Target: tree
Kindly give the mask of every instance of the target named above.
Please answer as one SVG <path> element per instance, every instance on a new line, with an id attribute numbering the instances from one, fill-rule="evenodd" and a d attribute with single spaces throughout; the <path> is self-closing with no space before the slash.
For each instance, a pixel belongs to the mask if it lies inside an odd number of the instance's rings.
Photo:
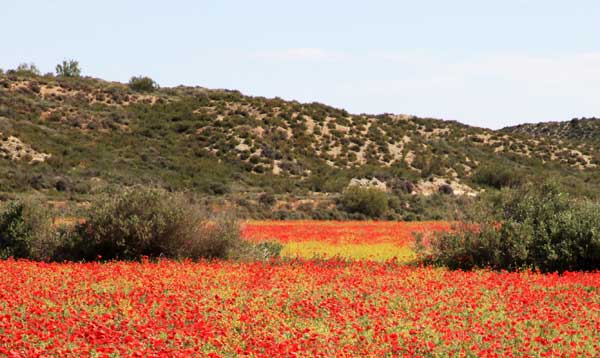
<path id="1" fill-rule="evenodd" d="M 56 72 L 57 76 L 68 77 L 79 77 L 81 73 L 80 67 L 79 66 L 79 62 L 71 59 L 72 60 L 63 60 L 62 64 L 58 64 L 56 67 Z"/>
<path id="2" fill-rule="evenodd" d="M 471 212 L 467 221 L 460 223 L 453 231 L 436 234 L 426 246 L 421 239 L 417 240 L 417 252 L 424 262 L 447 266 L 454 269 L 491 268 L 501 270 L 511 270 L 531 269 L 546 272 L 582 270 L 600 270 L 600 203 L 571 199 L 556 182 L 548 181 L 543 183 L 529 184 L 518 189 L 503 189 L 495 201 L 495 210 L 478 205 L 466 211 Z"/>
<path id="3" fill-rule="evenodd" d="M 39 70 L 35 64 L 33 63 L 28 63 L 30 64 L 24 63 L 20 63 L 14 71 L 15 73 L 23 75 L 24 74 L 34 75 L 38 76 L 41 74 Z"/>
<path id="4" fill-rule="evenodd" d="M 524 180 L 523 175 L 520 171 L 502 165 L 494 164 L 493 165 L 483 166 L 477 169 L 473 176 L 473 181 L 478 184 L 487 186 L 498 189 L 506 187 L 513 188 L 517 188 L 521 186 Z"/>
<path id="5" fill-rule="evenodd" d="M 387 194 L 379 189 L 367 187 L 351 186 L 345 190 L 341 198 L 341 203 L 344 210 L 350 213 L 359 213 L 372 218 L 380 217 L 383 214 L 388 210 L 388 201 Z"/>
<path id="6" fill-rule="evenodd" d="M 155 90 L 158 86 L 156 82 L 149 77 L 145 76 L 132 76 L 129 82 L 129 87 L 133 90 L 137 92 L 151 92 Z"/>

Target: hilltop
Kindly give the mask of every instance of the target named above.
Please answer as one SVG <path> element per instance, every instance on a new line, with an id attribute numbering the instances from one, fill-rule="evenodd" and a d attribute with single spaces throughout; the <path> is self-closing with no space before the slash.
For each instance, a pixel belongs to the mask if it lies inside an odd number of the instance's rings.
<path id="1" fill-rule="evenodd" d="M 548 137 L 563 140 L 567 140 L 577 142 L 583 145 L 587 144 L 588 146 L 597 148 L 600 144 L 600 118 L 590 117 L 592 118 L 574 118 L 570 121 L 554 122 L 544 122 L 532 124 L 523 124 L 516 126 L 504 128 L 503 131 L 510 133 L 520 133 L 529 135 L 535 137 Z"/>
<path id="2" fill-rule="evenodd" d="M 451 218 L 465 199 L 526 180 L 554 177 L 579 195 L 593 197 L 600 186 L 598 171 L 600 156 L 596 138 L 587 128 L 592 125 L 598 131 L 598 120 L 584 120 L 553 125 L 527 125 L 495 131 L 437 119 L 391 114 L 355 114 L 319 103 L 302 103 L 273 98 L 247 96 L 236 91 L 184 86 L 137 91 L 127 84 L 86 77 L 55 77 L 13 72 L 0 75 L 0 190 L 6 198 L 26 193 L 45 196 L 56 201 L 85 202 L 98 193 L 115 187 L 140 184 L 161 186 L 171 190 L 190 190 L 223 205 L 233 204 L 245 208 L 250 216 L 314 216 L 334 217 L 339 214 L 335 201 L 349 184 L 378 186 L 397 198 L 390 201 L 391 213 L 406 219 Z"/>

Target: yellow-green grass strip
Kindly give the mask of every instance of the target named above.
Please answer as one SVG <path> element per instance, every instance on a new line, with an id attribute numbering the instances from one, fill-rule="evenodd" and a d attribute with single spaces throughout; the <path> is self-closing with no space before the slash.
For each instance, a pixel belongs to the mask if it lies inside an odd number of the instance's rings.
<path id="1" fill-rule="evenodd" d="M 402 247 L 387 243 L 375 244 L 348 244 L 336 245 L 313 241 L 307 242 L 292 242 L 285 244 L 281 254 L 284 257 L 312 259 L 313 258 L 329 258 L 338 257 L 348 259 L 363 260 L 386 261 L 395 258 L 400 262 L 410 262 L 415 260 L 415 252 L 408 247 Z"/>

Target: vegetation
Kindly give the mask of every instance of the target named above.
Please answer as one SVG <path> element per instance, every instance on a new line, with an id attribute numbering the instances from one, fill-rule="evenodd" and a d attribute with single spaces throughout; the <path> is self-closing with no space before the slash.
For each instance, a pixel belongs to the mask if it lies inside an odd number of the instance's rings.
<path id="1" fill-rule="evenodd" d="M 524 124 L 503 129 L 506 133 L 517 133 L 539 137 L 549 137 L 558 139 L 600 143 L 600 118 L 593 117 L 587 118 L 583 118 L 574 118 L 569 121 L 559 122 L 551 122 L 531 124 Z"/>
<path id="2" fill-rule="evenodd" d="M 180 193 L 169 193 L 161 189 L 131 188 L 121 192 L 107 195 L 96 202 L 84 215 L 82 222 L 69 226 L 53 225 L 51 213 L 38 203 L 17 201 L 10 203 L 0 217 L 0 258 L 24 258 L 43 261 L 84 260 L 136 260 L 146 257 L 152 258 L 199 259 L 266 259 L 278 256 L 282 247 L 276 243 L 265 242 L 254 245 L 241 240 L 238 222 L 232 213 L 212 214 L 204 207 Z"/>
<path id="3" fill-rule="evenodd" d="M 88 252 L 87 259 L 93 259 L 97 254 L 106 259 L 136 259 L 143 256 L 158 257 L 189 258 L 193 259 L 206 258 L 227 258 L 229 254 L 240 242 L 238 224 L 234 217 L 229 215 L 209 215 L 204 207 L 191 203 L 181 194 L 171 194 L 159 189 L 147 189 L 140 188 L 127 190 L 117 195 L 111 195 L 97 202 L 90 212 L 87 221 L 77 228 Z"/>
<path id="4" fill-rule="evenodd" d="M 509 188 L 514 188 L 518 187 L 523 183 L 524 179 L 523 175 L 515 170 L 505 166 L 494 164 L 486 166 L 480 166 L 473 176 L 473 181 L 481 185 L 491 187 L 496 189 Z"/>
<path id="5" fill-rule="evenodd" d="M 40 70 L 37 67 L 34 63 L 22 63 L 18 65 L 16 69 L 12 71 L 14 73 L 18 75 L 23 75 L 40 76 L 41 74 Z"/>
<path id="6" fill-rule="evenodd" d="M 4 259 L 9 257 L 20 258 L 27 258 L 37 260 L 46 260 L 50 259 L 57 243 L 57 235 L 59 234 L 51 229 L 51 217 L 48 212 L 42 209 L 38 202 L 30 200 L 25 201 L 17 201 L 9 202 L 4 211 L 0 216 L 0 258 Z"/>
<path id="7" fill-rule="evenodd" d="M 149 77 L 143 76 L 135 76 L 130 79 L 128 86 L 133 90 L 137 92 L 151 92 L 157 89 L 158 87 L 157 83 Z"/>
<path id="8" fill-rule="evenodd" d="M 421 257 L 427 262 L 447 266 L 454 269 L 467 269 L 488 267 L 507 270 L 532 269 L 546 272 L 600 269 L 600 204 L 587 201 L 574 200 L 565 194 L 556 183 L 547 182 L 536 186 L 531 185 L 515 191 L 503 191 L 498 200 L 498 214 L 478 208 L 477 213 L 468 221 L 464 222 L 453 232 L 439 234 L 430 242 L 430 247 L 420 246 Z"/>
<path id="9" fill-rule="evenodd" d="M 349 261 L 294 260 L 264 264 L 206 261 L 196 263 L 168 261 L 140 263 L 120 262 L 103 265 L 56 264 L 44 265 L 26 261 L 0 261 L 2 306 L 2 329 L 0 355 L 4 357 L 36 357 L 42 355 L 53 357 L 158 357 L 291 357 L 491 357 L 598 357 L 600 272 L 579 272 L 560 276 L 535 273 L 467 272 L 408 266 L 395 262 Z"/>
<path id="10" fill-rule="evenodd" d="M 71 59 L 72 60 L 63 60 L 61 64 L 56 64 L 56 75 L 63 77 L 78 77 L 82 74 L 79 66 L 79 62 Z"/>
<path id="11" fill-rule="evenodd" d="M 344 192 L 341 198 L 341 205 L 343 209 L 350 213 L 357 213 L 362 214 L 368 217 L 381 217 L 388 209 L 388 198 L 385 192 L 374 188 L 361 187 L 357 186 L 352 186 Z"/>
<path id="12" fill-rule="evenodd" d="M 476 201 L 481 191 L 492 192 L 542 178 L 554 178 L 571 196 L 600 200 L 599 149 L 593 140 L 565 138 L 559 147 L 552 138 L 541 136 L 534 138 L 525 133 L 499 132 L 466 126 L 455 122 L 406 116 L 354 114 L 318 103 L 309 103 L 245 96 L 236 91 L 207 89 L 196 87 L 155 88 L 145 93 L 151 80 L 142 76 L 134 77 L 128 85 L 86 77 L 52 76 L 11 70 L 0 77 L 0 194 L 5 200 L 35 194 L 45 201 L 66 203 L 76 211 L 79 203 L 94 201 L 108 191 L 147 183 L 171 191 L 187 191 L 205 196 L 209 206 L 235 205 L 244 218 L 319 219 L 335 220 L 377 218 L 408 220 L 454 220 L 466 202 Z M 375 178 L 388 186 L 387 209 L 374 211 L 376 217 L 342 205 L 342 198 L 352 178 Z M 424 188 L 432 182 L 445 183 L 443 187 Z M 468 187 L 467 192 L 457 187 L 457 183 Z M 277 198 L 277 206 L 269 203 L 272 198 Z"/>

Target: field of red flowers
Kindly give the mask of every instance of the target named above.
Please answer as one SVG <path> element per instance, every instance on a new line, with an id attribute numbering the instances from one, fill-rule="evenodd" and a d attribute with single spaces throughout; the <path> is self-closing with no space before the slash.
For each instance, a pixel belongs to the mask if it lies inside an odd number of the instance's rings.
<path id="1" fill-rule="evenodd" d="M 243 226 L 242 234 L 247 240 L 256 241 L 275 240 L 282 243 L 316 241 L 321 243 L 338 245 L 343 244 L 392 244 L 398 246 L 405 246 L 411 243 L 414 233 L 431 233 L 437 231 L 446 231 L 450 229 L 452 224 L 444 221 L 430 222 L 388 222 L 366 221 L 345 222 L 327 221 L 250 221 Z"/>
<path id="2" fill-rule="evenodd" d="M 135 263 L 63 263 L 49 264 L 9 260 L 0 263 L 0 357 L 270 357 L 397 357 L 600 357 L 600 272 L 553 274 L 492 272 L 485 270 L 465 272 L 405 265 L 395 260 L 383 262 L 368 260 L 311 260 L 289 259 L 263 263 L 217 261 L 196 263 L 167 261 Z"/>
<path id="3" fill-rule="evenodd" d="M 43 264 L 24 261 L 1 261 L 0 269 L 0 355 L 11 357 L 71 357 L 86 356 L 109 357 L 137 356 L 141 357 L 236 356 L 268 357 L 291 356 L 369 356 L 435 356 L 542 357 L 546 356 L 597 357 L 600 350 L 600 273 L 568 273 L 561 276 L 529 273 L 453 272 L 442 269 L 408 267 L 392 262 L 291 261 L 266 264 L 225 262 L 181 263 L 166 261 L 157 263 Z"/>
<path id="4" fill-rule="evenodd" d="M 451 229 L 452 223 L 448 222 L 380 222 L 369 221 L 349 222 L 323 221 L 250 221 L 243 225 L 242 234 L 245 239 L 253 242 L 268 241 L 276 241 L 284 245 L 281 255 L 285 257 L 310 259 L 317 258 L 361 259 L 384 261 L 393 259 L 406 263 L 414 261 L 416 255 L 412 249 L 415 232 L 427 236 L 438 231 L 446 231 Z"/>

